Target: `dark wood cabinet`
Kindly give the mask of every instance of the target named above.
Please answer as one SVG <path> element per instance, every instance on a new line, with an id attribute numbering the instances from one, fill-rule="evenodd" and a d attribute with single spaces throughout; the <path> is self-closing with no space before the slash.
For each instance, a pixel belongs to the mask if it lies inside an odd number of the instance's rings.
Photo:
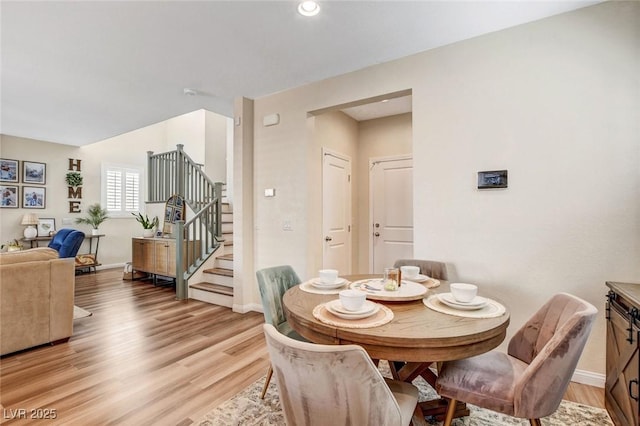
<path id="1" fill-rule="evenodd" d="M 640 344 L 640 284 L 606 282 L 609 289 L 606 306 L 607 333 L 605 398 L 605 406 L 615 424 L 619 426 L 639 426 L 640 403 L 640 358 L 639 354 Z"/>

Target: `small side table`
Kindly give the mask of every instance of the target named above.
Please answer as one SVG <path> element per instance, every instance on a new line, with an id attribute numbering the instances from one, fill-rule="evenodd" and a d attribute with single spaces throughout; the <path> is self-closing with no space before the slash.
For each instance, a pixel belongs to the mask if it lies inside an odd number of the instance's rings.
<path id="1" fill-rule="evenodd" d="M 105 234 L 91 235 L 85 233 L 85 240 L 89 240 L 89 253 L 79 254 L 76 257 L 76 271 L 81 271 L 94 269 L 94 274 L 96 271 L 96 267 L 101 265 L 98 260 L 98 254 L 99 244 L 100 238 L 105 236 Z M 93 248 L 93 240 L 96 239 L 95 250 Z"/>

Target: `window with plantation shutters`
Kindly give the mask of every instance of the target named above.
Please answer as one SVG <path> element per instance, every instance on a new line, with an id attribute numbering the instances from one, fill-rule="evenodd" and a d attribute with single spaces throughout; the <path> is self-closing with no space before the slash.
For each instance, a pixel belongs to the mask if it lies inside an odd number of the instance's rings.
<path id="1" fill-rule="evenodd" d="M 130 166 L 112 165 L 103 165 L 103 204 L 111 216 L 128 215 L 132 212 L 136 212 L 140 211 L 141 201 L 141 195 L 140 191 L 142 170 L 138 168 Z"/>

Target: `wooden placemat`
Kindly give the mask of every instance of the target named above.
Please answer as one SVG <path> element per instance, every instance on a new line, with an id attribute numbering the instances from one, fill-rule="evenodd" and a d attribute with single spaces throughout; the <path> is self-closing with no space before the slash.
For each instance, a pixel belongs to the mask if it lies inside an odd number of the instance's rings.
<path id="1" fill-rule="evenodd" d="M 423 303 L 429 308 L 435 311 L 455 316 L 473 318 L 491 318 L 498 317 L 504 314 L 506 311 L 505 307 L 500 303 L 486 297 L 488 304 L 483 308 L 475 310 L 461 310 L 450 307 L 440 301 L 437 295 L 433 295 L 423 300 Z"/>
<path id="2" fill-rule="evenodd" d="M 313 316 L 318 320 L 326 324 L 338 327 L 347 328 L 370 328 L 383 325 L 393 320 L 394 316 L 393 312 L 386 306 L 379 304 L 380 308 L 377 313 L 369 317 L 355 320 L 343 319 L 336 316 L 326 309 L 325 303 L 315 306 L 313 312 Z"/>
<path id="3" fill-rule="evenodd" d="M 304 291 L 309 293 L 320 294 L 326 294 L 330 295 L 333 294 L 337 294 L 341 291 L 349 288 L 348 286 L 352 283 L 346 279 L 343 286 L 333 289 L 321 289 L 313 285 L 310 280 L 305 282 L 304 282 L 299 285 L 300 289 Z"/>

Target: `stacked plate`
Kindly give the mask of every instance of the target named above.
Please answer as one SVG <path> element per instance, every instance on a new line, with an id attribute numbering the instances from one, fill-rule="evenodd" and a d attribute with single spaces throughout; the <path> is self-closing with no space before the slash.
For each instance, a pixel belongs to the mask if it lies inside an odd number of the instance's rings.
<path id="1" fill-rule="evenodd" d="M 425 275 L 419 274 L 417 276 L 413 277 L 409 277 L 403 276 L 403 280 L 405 280 L 422 283 L 430 279 L 431 278 Z"/>
<path id="2" fill-rule="evenodd" d="M 326 283 L 320 280 L 320 278 L 315 278 L 311 280 L 311 285 L 319 289 L 322 289 L 326 290 L 338 288 L 344 286 L 347 282 L 347 280 L 339 277 L 332 283 Z"/>
<path id="3" fill-rule="evenodd" d="M 325 304 L 325 308 L 332 314 L 340 318 L 345 319 L 360 319 L 369 317 L 376 314 L 379 310 L 381 306 L 376 303 L 366 300 L 362 308 L 356 311 L 350 311 L 345 309 L 339 299 L 335 299 Z"/>
<path id="4" fill-rule="evenodd" d="M 476 310 L 485 307 L 488 303 L 487 299 L 479 296 L 476 296 L 472 301 L 468 302 L 461 302 L 456 300 L 451 293 L 438 293 L 437 296 L 439 301 L 448 306 L 455 309 L 464 310 Z"/>

